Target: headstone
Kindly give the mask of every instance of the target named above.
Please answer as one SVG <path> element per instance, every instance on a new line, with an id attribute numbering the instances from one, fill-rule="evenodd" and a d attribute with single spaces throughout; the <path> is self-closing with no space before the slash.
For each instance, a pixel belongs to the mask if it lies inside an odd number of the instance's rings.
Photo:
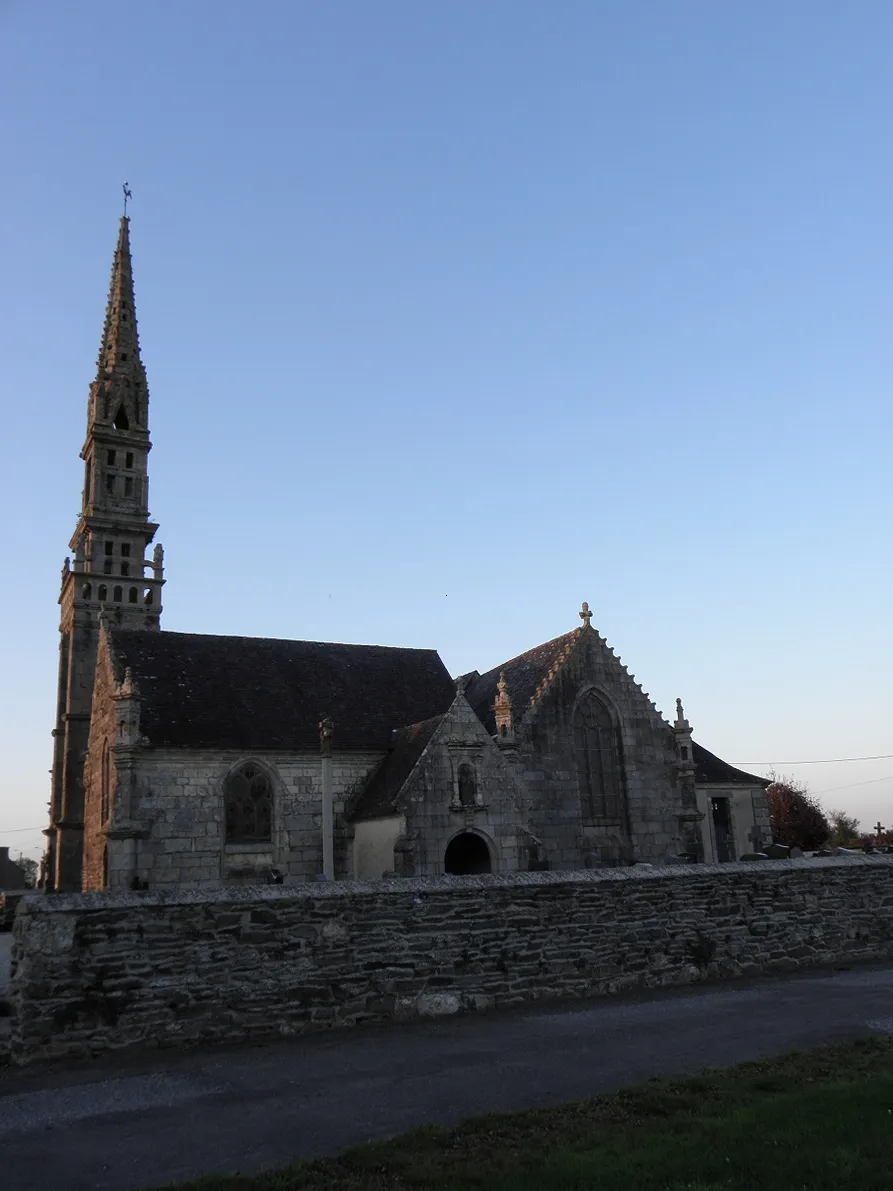
<path id="1" fill-rule="evenodd" d="M 802 857 L 803 853 L 801 848 L 795 844 L 790 846 L 776 843 L 772 843 L 764 848 L 763 850 L 769 859 L 796 859 Z"/>
<path id="2" fill-rule="evenodd" d="M 753 853 L 747 853 L 740 856 L 739 859 L 741 862 L 762 861 L 768 860 L 769 858 L 765 852 L 755 852 Z"/>
<path id="3" fill-rule="evenodd" d="M 748 832 L 747 837 L 753 848 L 753 854 L 760 854 L 763 850 L 762 846 L 763 834 L 763 829 L 754 823 Z"/>

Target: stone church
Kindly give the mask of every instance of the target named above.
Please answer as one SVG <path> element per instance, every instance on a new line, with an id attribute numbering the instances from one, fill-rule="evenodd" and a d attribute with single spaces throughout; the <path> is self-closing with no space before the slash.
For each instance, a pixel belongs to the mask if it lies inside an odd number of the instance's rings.
<path id="1" fill-rule="evenodd" d="M 730 860 L 770 839 L 765 780 L 732 767 L 694 742 L 680 702 L 674 723 L 666 721 L 593 626 L 585 602 L 575 628 L 490 670 L 452 679 L 435 650 L 162 632 L 163 553 L 148 511 L 148 390 L 138 340 L 127 216 L 120 222 L 96 377 L 89 391 L 82 508 L 62 572 L 59 683 L 44 886 L 49 890 L 161 889 L 185 883 L 280 880 L 354 879 Z"/>

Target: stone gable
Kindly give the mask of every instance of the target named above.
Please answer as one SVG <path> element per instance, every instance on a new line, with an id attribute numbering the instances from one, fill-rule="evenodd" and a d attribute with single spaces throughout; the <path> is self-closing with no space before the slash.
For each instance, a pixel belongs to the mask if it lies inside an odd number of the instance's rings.
<path id="1" fill-rule="evenodd" d="M 527 867 L 528 825 L 530 809 L 518 761 L 494 742 L 463 695 L 459 694 L 441 721 L 395 799 L 394 810 L 405 820 L 405 836 L 398 844 L 403 856 L 403 875 L 434 876 L 444 872 L 444 859 L 451 840 L 463 833 L 472 833 L 484 839 L 490 852 L 492 871 L 513 872 Z M 464 774 L 469 780 L 463 785 L 459 778 Z"/>
<path id="2" fill-rule="evenodd" d="M 606 643 L 594 630 L 584 629 L 540 686 L 535 700 L 525 711 L 516 731 L 519 752 L 532 805 L 531 830 L 543 840 L 552 867 L 572 869 L 606 861 L 636 861 L 659 862 L 681 851 L 683 843 L 677 817 L 681 810 L 681 797 L 676 774 L 677 755 L 672 730 Z M 625 804 L 622 821 L 601 822 L 587 817 L 582 797 L 574 745 L 574 714 L 581 696 L 591 690 L 607 705 L 615 721 L 620 751 L 621 785 Z"/>

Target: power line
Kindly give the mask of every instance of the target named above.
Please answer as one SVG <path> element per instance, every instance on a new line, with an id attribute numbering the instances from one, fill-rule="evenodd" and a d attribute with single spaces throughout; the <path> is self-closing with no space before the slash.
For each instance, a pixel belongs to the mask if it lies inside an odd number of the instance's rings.
<path id="1" fill-rule="evenodd" d="M 882 759 L 893 759 L 893 754 L 853 757 L 791 761 L 741 761 L 731 762 L 731 764 L 738 765 L 771 766 L 776 765 L 804 765 L 870 761 Z"/>
<path id="2" fill-rule="evenodd" d="M 0 835 L 15 834 L 33 831 L 44 831 L 43 827 L 37 826 L 39 827 L 33 827 L 14 829 L 0 829 Z"/>
<path id="3" fill-rule="evenodd" d="M 851 789 L 869 784 L 873 784 L 893 779 L 893 774 L 882 777 L 873 779 L 869 779 L 865 781 L 848 785 L 816 791 L 815 793 L 819 795 Z"/>

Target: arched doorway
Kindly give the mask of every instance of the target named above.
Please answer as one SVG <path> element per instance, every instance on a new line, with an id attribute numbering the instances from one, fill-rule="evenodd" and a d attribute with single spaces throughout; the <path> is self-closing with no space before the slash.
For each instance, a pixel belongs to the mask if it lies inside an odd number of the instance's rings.
<path id="1" fill-rule="evenodd" d="M 450 841 L 445 853 L 444 866 L 446 874 L 465 875 L 488 873 L 492 871 L 491 857 L 487 844 L 481 836 L 470 832 L 463 832 Z"/>

